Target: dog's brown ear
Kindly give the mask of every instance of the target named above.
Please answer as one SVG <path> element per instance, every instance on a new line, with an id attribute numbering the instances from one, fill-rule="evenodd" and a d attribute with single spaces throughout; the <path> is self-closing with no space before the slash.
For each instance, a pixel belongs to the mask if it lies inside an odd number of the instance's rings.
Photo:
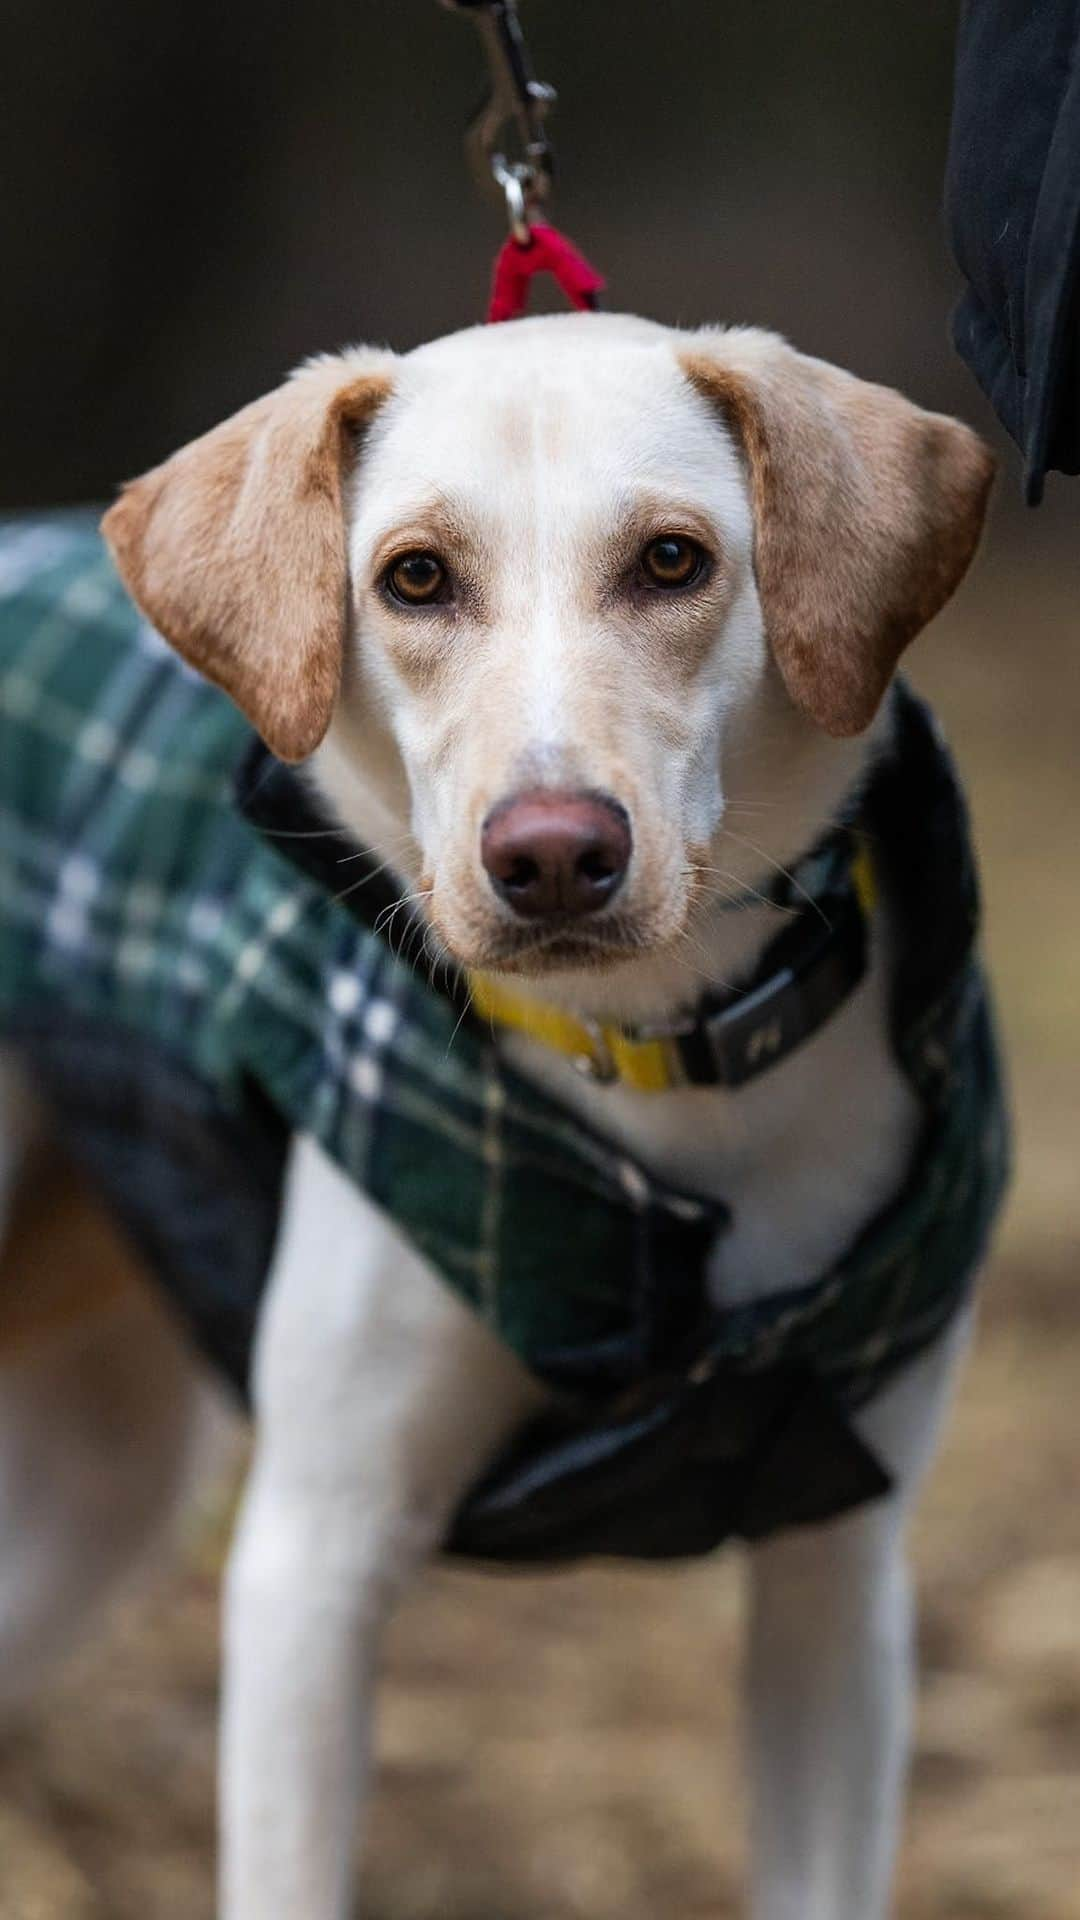
<path id="1" fill-rule="evenodd" d="M 274 392 L 256 401 L 127 487 L 103 519 L 103 530 L 125 585 L 150 620 L 186 659 L 233 698 L 277 755 L 293 762 L 314 751 L 329 724 L 340 681 L 347 610 L 347 557 L 341 483 L 355 434 L 389 391 L 391 354 L 360 353 L 309 365 Z"/>
<path id="2" fill-rule="evenodd" d="M 993 453 L 970 429 L 947 417 L 925 412 L 895 393 L 798 354 L 774 335 L 738 330 L 704 336 L 680 357 L 693 385 L 720 410 L 740 441 L 748 469 L 755 523 L 755 568 L 769 643 L 791 699 L 821 726 L 837 736 L 858 733 L 870 723 L 904 647 L 939 610 L 962 579 L 978 542 L 994 468 Z"/>

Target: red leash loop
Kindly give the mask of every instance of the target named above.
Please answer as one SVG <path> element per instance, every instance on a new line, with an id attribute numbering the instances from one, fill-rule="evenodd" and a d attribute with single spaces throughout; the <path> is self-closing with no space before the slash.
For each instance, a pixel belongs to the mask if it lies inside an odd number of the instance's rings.
<path id="1" fill-rule="evenodd" d="M 511 236 L 499 251 L 494 266 L 491 295 L 487 316 L 488 322 L 502 322 L 520 317 L 526 309 L 530 283 L 535 275 L 546 271 L 553 276 L 575 309 L 588 310 L 595 307 L 597 294 L 606 286 L 604 279 L 581 253 L 556 229 L 550 225 L 534 223 L 530 227 L 530 239 L 525 243 Z"/>

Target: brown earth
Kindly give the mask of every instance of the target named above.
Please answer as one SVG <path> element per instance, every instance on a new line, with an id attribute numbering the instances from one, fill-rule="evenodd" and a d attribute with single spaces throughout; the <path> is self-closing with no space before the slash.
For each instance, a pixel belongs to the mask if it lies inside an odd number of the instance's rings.
<path id="1" fill-rule="evenodd" d="M 989 938 L 1010 1038 L 1019 1108 L 1022 1177 L 987 1288 L 980 1341 L 916 1529 L 923 1659 L 912 1802 L 900 1874 L 900 1920 L 1080 1920 L 1080 1304 L 1076 1191 L 1080 896 L 1076 893 L 1077 581 L 1031 610 L 1020 574 L 1000 566 L 985 572 L 925 665 L 971 776 L 988 868 Z M 403 1611 L 392 1634 L 381 1724 L 381 1782 L 368 1845 L 369 1920 L 713 1920 L 740 1911 L 742 1789 L 735 1733 L 742 1575 L 735 1555 L 683 1572 L 596 1571 L 530 1580 L 437 1572 Z M 178 1562 L 115 1612 L 109 1630 L 73 1660 L 30 1721 L 0 1746 L 0 1917 L 4 1920 L 210 1920 L 217 1588 L 223 1495 L 191 1518 Z"/>

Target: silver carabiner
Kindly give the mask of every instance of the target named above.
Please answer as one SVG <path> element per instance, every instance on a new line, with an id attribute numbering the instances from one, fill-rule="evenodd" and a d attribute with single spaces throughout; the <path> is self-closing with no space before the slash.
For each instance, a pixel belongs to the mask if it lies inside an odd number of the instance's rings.
<path id="1" fill-rule="evenodd" d="M 529 215 L 544 204 L 549 192 L 553 171 L 553 154 L 544 123 L 557 98 L 553 88 L 535 79 L 517 14 L 516 0 L 440 0 L 447 9 L 470 15 L 480 34 L 491 78 L 490 91 L 470 122 L 465 137 L 466 151 L 474 174 L 485 193 L 494 190 L 505 205 L 512 234 L 524 245 L 529 240 Z M 512 129 L 516 135 L 516 153 L 507 152 L 506 135 Z"/>
<path id="2" fill-rule="evenodd" d="M 501 155 L 495 153 L 492 157 L 491 168 L 493 179 L 503 192 L 509 228 L 514 239 L 522 246 L 527 246 L 532 238 L 529 217 L 530 207 L 522 177 L 516 168 L 506 163 Z"/>

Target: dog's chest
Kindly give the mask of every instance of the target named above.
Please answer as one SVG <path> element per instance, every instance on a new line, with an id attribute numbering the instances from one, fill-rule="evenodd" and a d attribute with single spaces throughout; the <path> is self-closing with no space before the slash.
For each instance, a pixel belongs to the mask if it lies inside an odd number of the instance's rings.
<path id="1" fill-rule="evenodd" d="M 834 1019 L 776 1068 L 739 1089 L 688 1088 L 655 1095 L 590 1083 L 558 1056 L 517 1035 L 501 1042 L 514 1066 L 581 1115 L 598 1132 L 624 1147 L 653 1174 L 676 1188 L 722 1201 L 731 1209 L 731 1225 L 718 1238 L 709 1263 L 709 1290 L 717 1305 L 736 1305 L 806 1283 L 828 1267 L 852 1242 L 862 1225 L 900 1188 L 920 1125 L 918 1102 L 890 1047 L 886 1009 L 885 956 L 877 943 L 865 979 Z"/>

